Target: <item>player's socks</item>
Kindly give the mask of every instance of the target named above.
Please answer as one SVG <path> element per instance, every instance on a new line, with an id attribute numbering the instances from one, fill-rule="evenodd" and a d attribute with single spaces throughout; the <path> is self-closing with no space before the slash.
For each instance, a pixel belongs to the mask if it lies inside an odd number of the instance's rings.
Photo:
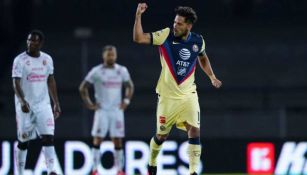
<path id="1" fill-rule="evenodd" d="M 115 151 L 114 158 L 115 164 L 117 168 L 118 171 L 122 171 L 124 167 L 124 156 L 123 149 L 121 148 L 116 148 L 115 146 Z"/>
<path id="2" fill-rule="evenodd" d="M 152 166 L 148 165 L 148 175 L 156 175 L 157 173 L 157 166 Z"/>
<path id="3" fill-rule="evenodd" d="M 93 171 L 97 170 L 97 168 L 100 162 L 100 146 L 93 145 L 92 151 L 93 161 Z"/>
<path id="4" fill-rule="evenodd" d="M 52 172 L 55 172 L 54 166 L 55 156 L 55 150 L 54 146 L 43 146 L 43 150 L 45 158 L 48 174 Z"/>
<path id="5" fill-rule="evenodd" d="M 161 149 L 163 141 L 157 140 L 159 139 L 155 136 L 151 139 L 150 144 L 150 149 L 149 162 L 149 166 L 157 166 L 157 164 L 156 160 L 159 153 Z"/>
<path id="6" fill-rule="evenodd" d="M 189 170 L 190 174 L 196 173 L 198 169 L 198 165 L 200 161 L 201 150 L 200 139 L 199 137 L 195 138 L 189 138 L 189 144 L 188 148 L 189 156 Z"/>
<path id="7" fill-rule="evenodd" d="M 24 173 L 25 165 L 26 163 L 27 149 L 26 150 L 22 150 L 17 147 L 15 149 L 16 168 L 17 168 L 18 175 L 23 175 Z"/>

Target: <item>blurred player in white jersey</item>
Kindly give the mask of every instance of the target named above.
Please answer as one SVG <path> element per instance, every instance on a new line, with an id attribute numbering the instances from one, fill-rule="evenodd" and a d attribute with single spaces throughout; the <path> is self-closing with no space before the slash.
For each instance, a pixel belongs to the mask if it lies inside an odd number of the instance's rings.
<path id="1" fill-rule="evenodd" d="M 54 76 L 54 67 L 52 58 L 47 54 L 41 51 L 40 50 L 44 41 L 44 37 L 43 33 L 37 30 L 33 30 L 28 36 L 27 41 L 27 50 L 17 56 L 14 60 L 12 71 L 13 85 L 15 93 L 15 104 L 17 127 L 18 146 L 15 149 L 15 156 L 17 171 L 18 175 L 23 175 L 25 167 L 28 146 L 30 140 L 35 139 L 38 133 L 41 140 L 42 144 L 48 172 L 48 175 L 56 175 L 54 167 L 54 159 L 55 155 L 54 142 L 54 119 L 58 118 L 61 112 L 60 106 L 57 94 L 56 83 Z M 49 93 L 53 102 L 53 110 L 51 106 Z"/>
<path id="2" fill-rule="evenodd" d="M 81 84 L 79 89 L 81 97 L 87 108 L 91 110 L 95 110 L 94 120 L 92 129 L 93 143 L 93 153 L 94 163 L 92 171 L 92 175 L 97 175 L 98 173 L 97 168 L 100 163 L 100 145 L 106 136 L 108 131 L 115 148 L 114 160 L 118 175 L 123 175 L 124 159 L 122 138 L 125 136 L 124 119 L 124 111 L 129 104 L 134 92 L 134 86 L 129 74 L 127 68 L 116 63 L 117 55 L 116 46 L 108 45 L 103 48 L 102 53 L 103 63 L 98 65 L 91 69 Z M 91 84 L 94 86 L 95 94 L 95 103 L 90 99 L 88 89 Z M 122 98 L 122 86 L 124 86 L 125 91 L 124 98 Z"/>

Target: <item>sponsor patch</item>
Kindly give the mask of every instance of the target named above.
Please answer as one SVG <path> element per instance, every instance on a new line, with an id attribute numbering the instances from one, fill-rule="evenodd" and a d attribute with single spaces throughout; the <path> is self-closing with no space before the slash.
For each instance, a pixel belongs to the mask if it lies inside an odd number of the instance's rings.
<path id="1" fill-rule="evenodd" d="M 183 67 L 178 67 L 177 71 L 177 75 L 184 76 L 185 76 L 187 72 L 187 68 Z"/>
<path id="2" fill-rule="evenodd" d="M 179 55 L 182 60 L 188 60 L 190 58 L 191 54 L 189 50 L 185 48 L 184 48 L 179 51 Z"/>

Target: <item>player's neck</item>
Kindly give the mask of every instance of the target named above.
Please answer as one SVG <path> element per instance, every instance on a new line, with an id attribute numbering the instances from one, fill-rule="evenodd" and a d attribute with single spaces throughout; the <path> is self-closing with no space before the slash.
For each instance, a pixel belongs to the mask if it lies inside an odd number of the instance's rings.
<path id="1" fill-rule="evenodd" d="M 115 66 L 115 64 L 108 64 L 104 63 L 103 66 L 107 68 L 114 68 Z"/>
<path id="2" fill-rule="evenodd" d="M 188 40 L 189 36 L 190 36 L 190 32 L 186 32 L 188 33 L 180 38 L 185 41 Z"/>
<path id="3" fill-rule="evenodd" d="M 32 52 L 31 52 L 27 50 L 26 52 L 29 56 L 33 57 L 37 57 L 36 58 L 40 56 L 40 51 Z"/>

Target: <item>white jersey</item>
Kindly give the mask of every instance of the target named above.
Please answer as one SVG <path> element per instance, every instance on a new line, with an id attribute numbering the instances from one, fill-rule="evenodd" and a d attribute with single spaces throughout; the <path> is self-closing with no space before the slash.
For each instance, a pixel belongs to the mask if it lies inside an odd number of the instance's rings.
<path id="1" fill-rule="evenodd" d="M 29 104 L 31 109 L 37 108 L 39 106 L 43 105 L 50 104 L 50 100 L 47 82 L 48 76 L 53 74 L 54 70 L 52 57 L 47 54 L 41 51 L 39 57 L 32 57 L 25 52 L 23 52 L 14 59 L 12 71 L 12 78 L 17 77 L 21 79 L 20 84 L 21 82 L 21 88 L 24 93 L 25 99 Z M 20 106 L 19 101 L 15 94 L 15 103 L 16 107 Z"/>
<path id="2" fill-rule="evenodd" d="M 130 76 L 128 71 L 127 68 L 118 64 L 115 64 L 113 68 L 108 68 L 106 67 L 102 64 L 98 65 L 91 69 L 91 70 L 87 75 L 85 79 L 85 81 L 86 81 L 94 85 L 95 94 L 96 102 L 100 103 L 102 109 L 107 109 L 105 110 L 114 109 L 118 109 L 122 100 L 122 88 L 123 82 L 126 82 L 130 80 Z"/>

